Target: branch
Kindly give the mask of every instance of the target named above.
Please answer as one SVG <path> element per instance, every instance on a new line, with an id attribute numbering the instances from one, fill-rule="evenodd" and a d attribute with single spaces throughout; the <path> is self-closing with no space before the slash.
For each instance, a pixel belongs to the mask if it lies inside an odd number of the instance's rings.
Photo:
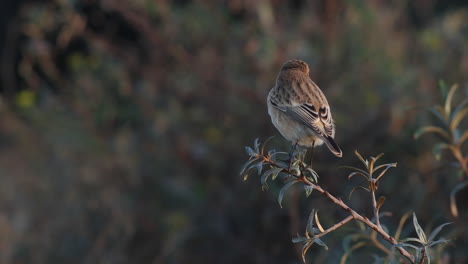
<path id="1" fill-rule="evenodd" d="M 299 180 L 305 184 L 313 187 L 313 189 L 317 191 L 323 195 L 328 199 L 346 211 L 355 219 L 365 224 L 374 230 L 381 235 L 383 239 L 387 240 L 390 244 L 395 245 L 399 243 L 392 237 L 388 234 L 379 226 L 375 224 L 368 218 L 362 216 L 358 213 L 345 204 L 342 200 L 335 197 L 328 192 L 323 189 L 319 186 L 314 184 L 304 177 Z M 397 250 L 412 263 L 415 263 L 414 256 L 412 255 L 402 247 L 396 246 Z"/>
<path id="2" fill-rule="evenodd" d="M 398 243 L 395 238 L 386 233 L 380 225 L 379 221 L 375 221 L 379 224 L 374 224 L 371 220 L 366 217 L 362 216 L 347 205 L 340 199 L 335 197 L 325 190 L 320 187 L 320 186 L 313 183 L 304 176 L 296 176 L 290 173 L 290 171 L 287 167 L 282 170 L 298 180 L 297 181 L 309 186 L 320 193 L 333 203 L 337 205 L 350 214 L 350 216 L 328 229 L 324 232 L 316 236 L 317 237 L 322 236 L 338 228 L 346 223 L 352 219 L 347 219 L 352 218 L 357 220 L 363 223 L 368 226 L 381 235 L 381 237 L 393 245 L 399 244 Z M 409 262 L 414 264 L 415 260 L 414 256 L 401 246 L 395 246 L 402 256 L 404 256 Z M 282 167 L 280 166 L 268 157 L 263 155 L 258 155 L 263 161 L 271 165 L 280 168 Z M 374 193 L 373 199 L 374 213 L 376 208 L 375 195 Z M 378 209 L 377 211 L 376 219 L 378 219 Z"/>
<path id="3" fill-rule="evenodd" d="M 350 221 L 354 219 L 354 217 L 350 215 L 351 216 L 349 216 L 341 221 L 337 223 L 331 227 L 327 229 L 323 232 L 319 234 L 315 235 L 314 234 L 314 238 L 319 238 L 337 229 Z"/>

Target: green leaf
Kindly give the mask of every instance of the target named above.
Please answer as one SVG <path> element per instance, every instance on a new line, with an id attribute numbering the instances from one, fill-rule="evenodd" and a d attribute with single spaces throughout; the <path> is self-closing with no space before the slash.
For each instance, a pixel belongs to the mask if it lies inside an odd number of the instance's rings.
<path id="1" fill-rule="evenodd" d="M 365 166 L 367 169 L 368 167 L 368 161 L 363 158 L 360 153 L 356 150 L 355 150 L 354 154 L 356 155 Z"/>
<path id="2" fill-rule="evenodd" d="M 400 219 L 397 230 L 395 233 L 395 237 L 394 235 L 395 240 L 399 240 L 400 235 L 402 231 L 404 225 L 409 217 L 411 213 L 411 211 L 409 211 L 405 213 Z"/>
<path id="3" fill-rule="evenodd" d="M 444 227 L 448 225 L 452 224 L 452 222 L 447 222 L 449 223 L 445 223 L 440 225 L 431 232 L 428 239 L 429 243 L 432 242 L 432 241 L 438 234 L 442 229 Z"/>
<path id="4" fill-rule="evenodd" d="M 358 174 L 364 177 L 365 177 L 366 182 L 368 179 L 369 181 L 369 174 L 365 171 L 361 169 L 355 167 L 349 166 L 340 166 L 340 168 L 344 168 L 354 170 L 356 172 L 360 172 L 358 173 L 354 173 L 354 172 L 349 175 L 348 174 L 348 179 L 349 179 L 355 175 Z"/>
<path id="5" fill-rule="evenodd" d="M 302 243 L 306 241 L 308 241 L 311 239 L 304 237 L 300 237 L 298 234 L 297 237 L 293 237 L 292 240 L 293 243 Z"/>
<path id="6" fill-rule="evenodd" d="M 454 217 L 458 217 L 458 211 L 456 203 L 456 194 L 461 190 L 467 186 L 468 186 L 468 181 L 466 181 L 456 185 L 452 190 L 450 194 L 450 209 Z"/>
<path id="7" fill-rule="evenodd" d="M 425 234 L 422 228 L 419 224 L 416 216 L 414 212 L 413 213 L 413 224 L 417 234 L 419 238 L 423 243 L 423 244 L 427 244 L 427 239 Z"/>
<path id="8" fill-rule="evenodd" d="M 414 242 L 422 244 L 424 244 L 424 243 L 421 239 L 417 238 L 409 237 L 411 238 L 407 238 L 400 240 L 403 242 Z"/>
<path id="9" fill-rule="evenodd" d="M 314 209 L 313 208 L 309 216 L 306 228 L 306 236 L 309 236 L 309 233 L 312 236 L 314 236 L 316 233 L 313 227 L 315 219 L 315 214 L 316 210 Z"/>
<path id="10" fill-rule="evenodd" d="M 306 193 L 306 197 L 309 197 L 313 190 L 313 186 L 305 185 L 304 184 L 304 188 Z"/>
<path id="11" fill-rule="evenodd" d="M 272 170 L 274 170 L 274 172 L 272 174 L 272 180 L 275 180 L 279 174 L 283 169 L 284 168 L 276 168 Z"/>
<path id="12" fill-rule="evenodd" d="M 256 154 L 252 148 L 247 146 L 245 148 L 246 153 L 250 156 L 255 156 Z"/>
<path id="13" fill-rule="evenodd" d="M 463 99 L 460 103 L 454 110 L 452 114 L 451 119 L 453 119 L 453 116 L 457 115 L 458 113 L 468 105 L 468 98 L 464 98 L 466 99 Z"/>
<path id="14" fill-rule="evenodd" d="M 355 190 L 360 189 L 362 189 L 368 192 L 370 192 L 370 191 L 369 189 L 362 186 L 357 186 L 355 187 L 351 190 L 351 191 L 349 195 L 349 199 L 351 199 L 351 197 Z"/>
<path id="15" fill-rule="evenodd" d="M 429 108 L 429 110 L 434 116 L 438 118 L 441 123 L 442 121 L 442 124 L 446 124 L 446 123 L 448 119 L 445 115 L 444 111 L 440 105 L 433 107 Z"/>
<path id="16" fill-rule="evenodd" d="M 445 102 L 445 107 L 444 105 L 445 111 L 446 116 L 450 116 L 452 100 L 455 92 L 458 87 L 457 83 L 456 85 L 455 83 L 450 89 L 447 95 Z"/>
<path id="17" fill-rule="evenodd" d="M 366 181 L 369 180 L 369 177 L 367 173 L 365 175 L 363 172 L 359 171 L 357 171 L 350 173 L 348 176 L 348 180 L 352 178 L 352 177 L 356 175 L 360 175 L 364 177 Z"/>
<path id="18" fill-rule="evenodd" d="M 468 139 L 468 130 L 464 131 L 464 132 L 455 143 L 459 145 L 460 146 L 462 145 L 464 141 Z"/>
<path id="19" fill-rule="evenodd" d="M 449 240 L 443 239 L 439 239 L 441 240 L 434 241 L 428 244 L 427 247 L 432 247 L 442 243 L 447 243 L 451 241 Z"/>
<path id="20" fill-rule="evenodd" d="M 265 141 L 262 146 L 260 153 L 264 154 L 262 153 L 264 153 L 264 149 L 268 141 L 269 141 L 274 137 L 272 136 L 270 137 L 266 140 Z"/>
<path id="21" fill-rule="evenodd" d="M 240 174 L 241 175 L 243 174 L 247 167 L 259 159 L 256 159 L 258 158 L 250 160 L 245 163 L 244 164 L 241 169 Z"/>
<path id="22" fill-rule="evenodd" d="M 258 171 L 258 175 L 261 175 L 263 167 L 264 162 L 263 164 L 263 162 L 260 162 L 257 164 L 256 165 Z"/>
<path id="23" fill-rule="evenodd" d="M 275 161 L 276 161 L 276 156 L 279 155 L 283 155 L 287 156 L 290 154 L 286 152 L 273 152 L 269 155 L 270 159 L 271 159 Z"/>
<path id="24" fill-rule="evenodd" d="M 379 166 L 375 168 L 375 172 L 376 171 L 384 167 L 386 168 L 380 173 L 378 177 L 376 177 L 376 181 L 377 181 L 387 172 L 389 168 L 397 167 L 397 163 L 392 163 L 388 164 L 384 164 Z"/>
<path id="25" fill-rule="evenodd" d="M 452 132 L 457 128 L 460 123 L 468 113 L 468 107 L 460 111 L 455 115 L 453 117 L 450 123 L 450 129 Z"/>
<path id="26" fill-rule="evenodd" d="M 316 243 L 321 246 L 325 248 L 327 250 L 328 250 L 328 246 L 319 238 L 316 238 L 314 239 L 315 243 Z"/>
<path id="27" fill-rule="evenodd" d="M 314 183 L 317 183 L 318 181 L 319 176 L 316 171 L 309 167 L 307 169 L 306 167 L 306 172 L 310 173 L 310 174 L 312 178 L 312 179 L 307 178 L 310 180 Z"/>
<path id="28" fill-rule="evenodd" d="M 259 142 L 259 138 L 256 138 L 254 141 L 254 149 L 256 153 L 260 153 L 259 147 L 261 143 Z"/>
<path id="29" fill-rule="evenodd" d="M 282 188 L 280 191 L 278 198 L 278 202 L 281 208 L 282 208 L 282 202 L 285 191 L 290 187 L 298 181 L 292 181 L 288 183 L 284 186 Z"/>
<path id="30" fill-rule="evenodd" d="M 272 174 L 277 173 L 277 174 L 283 169 L 281 168 L 274 168 L 269 170 L 268 170 L 263 173 L 261 177 L 261 184 L 264 185 L 266 184 L 268 179 Z"/>
<path id="31" fill-rule="evenodd" d="M 442 137 L 442 138 L 447 139 L 450 143 L 451 139 L 450 135 L 446 131 L 439 127 L 433 126 L 426 126 L 417 130 L 414 135 L 414 138 L 417 139 L 422 135 L 426 133 L 436 133 Z"/>

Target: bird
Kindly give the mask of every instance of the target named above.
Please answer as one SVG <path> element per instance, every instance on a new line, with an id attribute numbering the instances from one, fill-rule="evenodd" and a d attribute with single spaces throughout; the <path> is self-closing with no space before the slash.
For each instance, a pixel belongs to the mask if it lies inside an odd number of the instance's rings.
<path id="1" fill-rule="evenodd" d="M 298 145 L 307 148 L 313 148 L 324 143 L 333 154 L 338 157 L 342 157 L 342 150 L 334 140 L 335 134 L 335 126 L 327 99 L 318 86 L 313 82 L 309 76 L 310 69 L 307 63 L 301 60 L 288 60 L 283 64 L 277 77 L 275 86 L 270 90 L 267 99 L 268 112 L 271 118 L 273 124 L 284 138 L 292 142 L 293 146 L 292 152 Z"/>

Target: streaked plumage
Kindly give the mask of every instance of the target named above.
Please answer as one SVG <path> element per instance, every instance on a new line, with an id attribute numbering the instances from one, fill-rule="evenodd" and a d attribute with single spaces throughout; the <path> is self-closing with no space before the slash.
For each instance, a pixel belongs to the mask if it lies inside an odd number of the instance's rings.
<path id="1" fill-rule="evenodd" d="M 338 145 L 334 142 L 335 131 L 335 127 L 328 102 L 321 90 L 309 77 L 309 67 L 305 62 L 298 60 L 290 60 L 283 65 L 277 78 L 276 84 L 269 93 L 267 101 L 268 107 L 268 111 L 274 125 L 286 139 L 305 147 L 312 147 L 325 143 L 332 153 L 338 157 L 342 157 L 342 152 Z"/>

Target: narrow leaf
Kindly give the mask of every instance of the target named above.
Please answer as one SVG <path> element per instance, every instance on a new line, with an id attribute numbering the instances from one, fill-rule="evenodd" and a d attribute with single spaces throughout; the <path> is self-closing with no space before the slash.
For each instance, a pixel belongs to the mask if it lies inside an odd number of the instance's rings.
<path id="1" fill-rule="evenodd" d="M 313 186 L 305 185 L 304 184 L 304 188 L 306 193 L 306 197 L 309 197 L 313 190 Z"/>
<path id="2" fill-rule="evenodd" d="M 316 210 L 315 213 L 314 217 L 316 224 L 318 228 L 321 232 L 325 232 L 325 231 L 320 222 L 318 216 L 318 210 Z"/>
<path id="3" fill-rule="evenodd" d="M 422 244 L 424 244 L 424 243 L 421 239 L 417 238 L 409 237 L 411 238 L 407 238 L 400 240 L 403 242 L 414 242 Z"/>
<path id="4" fill-rule="evenodd" d="M 454 84 L 450 89 L 447 95 L 445 102 L 445 107 L 444 105 L 445 111 L 446 116 L 450 116 L 452 100 L 455 92 L 457 90 L 458 86 L 457 84 Z"/>
<path id="5" fill-rule="evenodd" d="M 446 123 L 448 119 L 445 115 L 445 113 L 442 107 L 438 105 L 439 106 L 431 107 L 429 110 L 434 116 L 438 118 L 441 123 L 444 124 Z"/>
<path id="6" fill-rule="evenodd" d="M 351 199 L 351 197 L 354 191 L 358 189 L 362 189 L 368 192 L 370 192 L 370 190 L 362 186 L 358 186 L 354 187 L 351 191 L 349 195 L 349 199 Z"/>
<path id="7" fill-rule="evenodd" d="M 290 187 L 298 181 L 292 181 L 290 182 L 285 185 L 284 185 L 280 191 L 278 198 L 278 202 L 281 208 L 282 208 L 282 202 L 285 191 Z"/>
<path id="8" fill-rule="evenodd" d="M 316 235 L 315 234 L 313 226 L 314 225 L 315 209 L 312 209 L 312 210 L 309 216 L 306 228 L 306 235 L 307 237 L 309 233 L 312 236 Z"/>
<path id="9" fill-rule="evenodd" d="M 448 225 L 452 224 L 452 222 L 447 222 L 449 223 L 445 223 L 440 225 L 431 232 L 428 239 L 429 243 L 432 242 L 432 241 L 438 234 L 442 229 L 444 227 Z"/>
<path id="10" fill-rule="evenodd" d="M 426 126 L 417 130 L 414 135 L 414 138 L 417 139 L 422 135 L 426 133 L 435 133 L 439 135 L 450 142 L 451 140 L 451 138 L 449 134 L 444 130 L 440 127 L 432 126 Z"/>
<path id="11" fill-rule="evenodd" d="M 316 171 L 309 167 L 306 170 L 306 172 L 310 173 L 312 177 L 312 182 L 317 183 L 318 181 L 319 176 Z"/>
<path id="12" fill-rule="evenodd" d="M 434 241 L 428 244 L 427 247 L 432 247 L 442 243 L 447 243 L 451 241 L 449 240 L 443 239 L 439 239 L 441 240 Z"/>
<path id="13" fill-rule="evenodd" d="M 382 156 L 384 155 L 384 153 L 380 153 L 377 157 L 371 157 L 371 162 L 369 164 L 368 168 L 369 174 L 373 173 L 374 169 L 375 162 Z"/>
<path id="14" fill-rule="evenodd" d="M 250 156 L 255 156 L 256 153 L 254 151 L 251 147 L 246 146 L 245 149 L 246 153 Z"/>
<path id="15" fill-rule="evenodd" d="M 450 129 L 452 132 L 457 128 L 460 123 L 468 113 L 468 107 L 460 111 L 455 115 L 453 117 L 450 123 Z"/>
<path id="16" fill-rule="evenodd" d="M 468 98 L 465 98 L 455 109 L 452 114 L 452 118 L 453 120 L 453 116 L 457 115 L 458 113 L 468 105 Z"/>
<path id="17" fill-rule="evenodd" d="M 259 139 L 260 138 L 256 138 L 254 141 L 254 146 L 255 152 L 259 153 L 260 152 L 259 149 L 260 144 Z"/>
<path id="18" fill-rule="evenodd" d="M 253 163 L 254 162 L 258 160 L 259 159 L 253 159 L 251 160 L 250 160 L 245 163 L 244 164 L 241 169 L 240 174 L 241 175 L 243 174 L 247 167 Z"/>
<path id="19" fill-rule="evenodd" d="M 384 204 L 385 200 L 385 198 L 386 197 L 382 196 L 378 199 L 376 207 L 378 208 L 376 209 L 380 209 L 380 207 Z"/>
<path id="20" fill-rule="evenodd" d="M 380 180 L 381 176 L 382 178 L 388 170 L 389 169 L 397 166 L 397 163 L 392 163 L 390 164 L 386 164 L 378 166 L 375 170 L 376 170 L 376 171 L 384 166 L 386 166 L 386 167 L 379 175 L 376 179 L 376 181 Z"/>
<path id="21" fill-rule="evenodd" d="M 348 176 L 348 180 L 352 178 L 352 177 L 356 175 L 360 175 L 364 177 L 366 181 L 369 180 L 369 176 L 367 174 L 363 174 L 363 173 L 359 171 L 357 171 L 350 173 Z"/>
<path id="22" fill-rule="evenodd" d="M 314 241 L 315 240 L 312 240 L 304 244 L 303 248 L 302 249 L 302 258 L 304 263 L 306 263 L 305 255 L 310 247 L 313 245 Z"/>
<path id="23" fill-rule="evenodd" d="M 355 150 L 354 154 L 355 152 L 355 154 L 361 161 L 365 166 L 367 169 L 368 167 L 368 161 L 363 158 L 360 153 L 356 150 Z"/>
<path id="24" fill-rule="evenodd" d="M 468 139 L 468 130 L 466 130 L 462 135 L 457 141 L 458 142 L 454 142 L 460 146 L 462 145 L 464 141 Z"/>
<path id="25" fill-rule="evenodd" d="M 258 175 L 261 175 L 263 167 L 264 162 L 263 164 L 263 162 L 259 162 L 256 166 L 258 171 Z"/>
<path id="26" fill-rule="evenodd" d="M 315 238 L 314 241 L 314 242 L 323 247 L 327 250 L 328 250 L 328 246 L 319 238 Z"/>
<path id="27" fill-rule="evenodd" d="M 269 141 L 274 137 L 272 136 L 267 139 L 265 141 L 262 146 L 260 153 L 263 154 L 264 153 L 264 149 L 268 141 Z"/>
<path id="28" fill-rule="evenodd" d="M 468 186 L 468 181 L 465 181 L 455 186 L 452 190 L 450 194 L 450 209 L 454 217 L 458 217 L 458 211 L 456 203 L 456 194 L 461 190 L 467 186 Z"/>
<path id="29" fill-rule="evenodd" d="M 340 168 L 344 168 L 354 170 L 355 172 L 359 172 L 360 174 L 360 175 L 364 176 L 366 180 L 369 180 L 369 174 L 365 171 L 361 169 L 355 167 L 349 166 L 340 166 Z M 355 175 L 353 174 L 352 176 L 351 173 L 348 177 L 348 179 L 349 179 Z"/>
<path id="30" fill-rule="evenodd" d="M 416 216 L 414 212 L 413 213 L 413 224 L 417 234 L 419 238 L 423 243 L 423 244 L 427 244 L 427 239 L 425 234 L 422 228 L 419 224 Z"/>
<path id="31" fill-rule="evenodd" d="M 411 211 L 409 211 L 403 215 L 400 220 L 399 223 L 397 230 L 394 237 L 395 237 L 395 240 L 399 240 L 399 238 L 403 228 L 403 226 L 411 214 Z"/>
<path id="32" fill-rule="evenodd" d="M 283 169 L 281 168 L 275 168 L 268 170 L 263 173 L 261 177 L 261 184 L 264 185 L 266 184 L 269 177 L 275 173 L 277 174 Z"/>
<path id="33" fill-rule="evenodd" d="M 279 174 L 283 169 L 284 168 L 275 168 L 272 174 L 272 180 L 275 180 Z"/>
<path id="34" fill-rule="evenodd" d="M 297 237 L 293 237 L 292 240 L 293 243 L 300 243 L 310 240 L 310 239 L 305 237 L 301 237 L 298 235 Z"/>

